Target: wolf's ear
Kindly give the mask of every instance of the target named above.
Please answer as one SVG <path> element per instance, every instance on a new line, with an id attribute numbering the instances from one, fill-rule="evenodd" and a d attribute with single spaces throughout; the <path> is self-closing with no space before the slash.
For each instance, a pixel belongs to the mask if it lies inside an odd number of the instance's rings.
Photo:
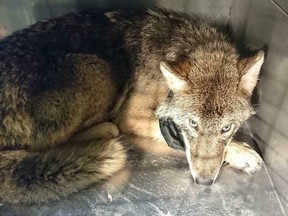
<path id="1" fill-rule="evenodd" d="M 160 63 L 160 69 L 162 73 L 166 80 L 169 87 L 172 91 L 180 91 L 184 89 L 186 85 L 186 84 L 185 80 L 181 79 L 181 77 L 177 76 L 177 75 L 169 65 L 163 61 L 161 62 Z"/>
<path id="2" fill-rule="evenodd" d="M 241 74 L 240 85 L 239 84 L 240 90 L 244 90 L 249 95 L 251 95 L 257 83 L 259 74 L 263 63 L 264 61 L 264 51 L 259 51 L 257 54 L 251 57 L 240 60 L 238 64 L 238 68 Z"/>

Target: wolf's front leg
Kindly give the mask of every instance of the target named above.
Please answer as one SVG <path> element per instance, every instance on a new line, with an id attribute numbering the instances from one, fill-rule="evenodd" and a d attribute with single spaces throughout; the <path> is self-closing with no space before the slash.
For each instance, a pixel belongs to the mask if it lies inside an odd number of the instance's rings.
<path id="1" fill-rule="evenodd" d="M 243 142 L 239 142 L 233 141 L 229 144 L 225 158 L 225 162 L 226 162 L 232 167 L 242 170 L 250 175 L 254 174 L 255 172 L 260 170 L 263 163 L 263 161 L 259 154 L 247 144 Z"/>

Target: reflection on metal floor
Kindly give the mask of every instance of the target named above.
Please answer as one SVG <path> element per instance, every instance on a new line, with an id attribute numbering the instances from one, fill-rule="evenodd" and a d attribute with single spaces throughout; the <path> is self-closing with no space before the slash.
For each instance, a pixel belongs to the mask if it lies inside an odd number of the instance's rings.
<path id="1" fill-rule="evenodd" d="M 247 175 L 226 166 L 224 166 L 215 184 L 209 187 L 205 186 L 201 186 L 193 183 L 188 166 L 185 158 L 147 154 L 142 156 L 141 160 L 135 161 L 125 170 L 121 172 L 102 185 L 94 186 L 59 202 L 53 202 L 45 205 L 24 207 L 25 206 L 13 206 L 2 204 L 0 208 L 0 215 L 3 216 L 37 216 L 89 216 L 95 215 L 99 216 L 104 215 L 110 216 L 115 215 L 120 216 L 124 215 L 151 216 L 193 215 L 210 216 L 255 216 L 278 216 L 283 215 L 279 203 L 277 196 L 267 174 L 265 167 L 259 172 L 252 176 Z"/>

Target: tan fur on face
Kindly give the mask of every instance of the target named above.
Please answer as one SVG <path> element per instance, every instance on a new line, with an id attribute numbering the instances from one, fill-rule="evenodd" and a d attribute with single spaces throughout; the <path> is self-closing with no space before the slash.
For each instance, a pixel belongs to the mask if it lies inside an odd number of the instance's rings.
<path id="1" fill-rule="evenodd" d="M 159 118 L 170 119 L 181 129 L 186 145 L 187 155 L 192 175 L 197 181 L 197 178 L 211 180 L 215 180 L 223 163 L 227 145 L 230 143 L 233 130 L 227 138 L 221 134 L 222 128 L 228 124 L 232 124 L 234 128 L 234 132 L 253 112 L 249 102 L 249 97 L 244 93 L 246 90 L 251 93 L 256 84 L 258 75 L 263 61 L 263 56 L 261 52 L 257 55 L 239 63 L 240 61 L 235 49 L 229 44 L 220 42 L 205 48 L 205 46 L 194 50 L 185 60 L 186 64 L 183 61 L 170 63 L 168 68 L 163 68 L 162 71 L 167 80 L 169 87 L 175 92 L 172 98 L 165 101 L 158 107 L 157 114 Z M 191 120 L 197 121 L 197 128 L 193 129 L 188 125 Z M 240 71 L 239 64 L 247 65 Z M 177 81 L 182 88 L 175 88 Z M 171 72 L 174 76 L 168 74 Z"/>

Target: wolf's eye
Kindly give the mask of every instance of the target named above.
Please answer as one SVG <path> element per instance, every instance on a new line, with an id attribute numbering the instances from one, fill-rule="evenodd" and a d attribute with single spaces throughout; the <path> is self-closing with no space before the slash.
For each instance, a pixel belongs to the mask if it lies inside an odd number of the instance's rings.
<path id="1" fill-rule="evenodd" d="M 193 120 L 190 121 L 190 126 L 194 128 L 196 128 L 198 125 L 197 121 Z"/>
<path id="2" fill-rule="evenodd" d="M 225 133 L 231 130 L 232 126 L 232 124 L 228 124 L 223 127 L 221 132 L 224 133 Z"/>

